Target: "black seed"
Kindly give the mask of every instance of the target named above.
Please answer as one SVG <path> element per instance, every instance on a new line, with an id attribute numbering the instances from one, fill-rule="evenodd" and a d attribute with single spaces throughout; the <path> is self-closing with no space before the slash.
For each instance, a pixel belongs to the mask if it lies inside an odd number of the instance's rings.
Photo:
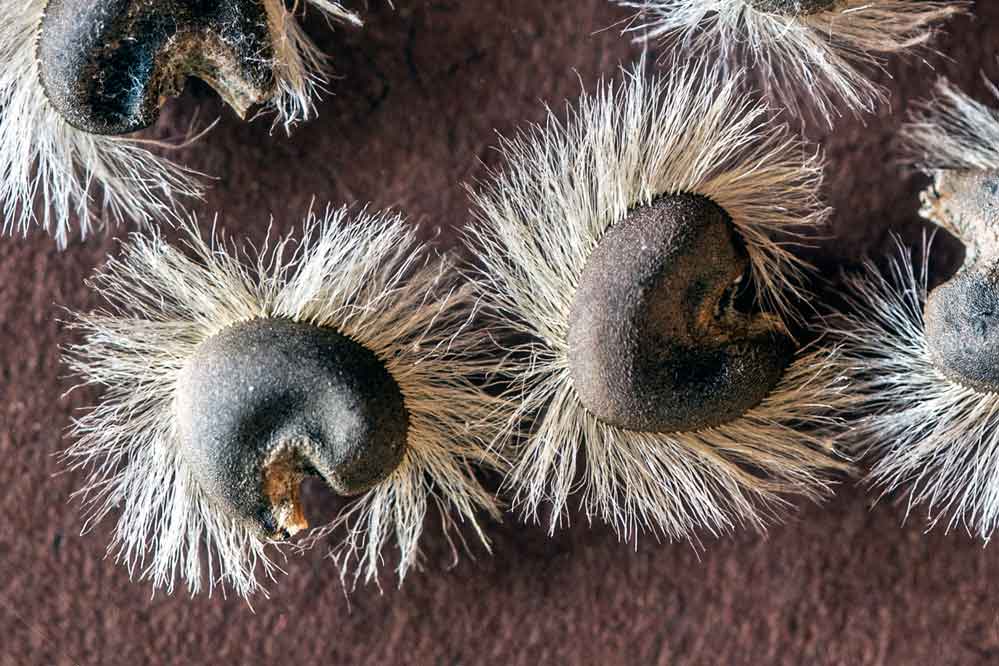
<path id="1" fill-rule="evenodd" d="M 249 106 L 268 100 L 274 90 L 273 51 L 266 12 L 260 0 L 50 0 L 43 17 L 37 50 L 41 80 L 51 105 L 72 125 L 86 132 L 101 134 L 125 134 L 153 125 L 165 98 L 180 93 L 188 76 L 200 77 L 212 86 L 242 115 Z"/>
<path id="2" fill-rule="evenodd" d="M 183 457 L 203 488 L 231 512 L 271 536 L 285 536 L 265 486 L 265 467 L 276 459 L 295 483 L 307 473 L 319 473 L 338 494 L 351 495 L 361 493 L 382 481 L 398 467 L 405 452 L 408 418 L 399 386 L 374 353 L 332 329 L 278 319 L 258 319 L 232 326 L 205 341 L 186 365 L 178 382 L 176 403 Z"/>

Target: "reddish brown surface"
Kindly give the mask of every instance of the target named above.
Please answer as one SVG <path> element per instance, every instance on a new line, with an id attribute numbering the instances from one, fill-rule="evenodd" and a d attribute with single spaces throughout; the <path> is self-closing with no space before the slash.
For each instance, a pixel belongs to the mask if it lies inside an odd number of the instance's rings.
<path id="1" fill-rule="evenodd" d="M 881 501 L 849 481 L 825 507 L 802 506 L 789 522 L 762 536 L 745 534 L 706 543 L 703 553 L 683 544 L 619 544 L 605 527 L 588 528 L 580 517 L 553 538 L 512 518 L 492 531 L 496 552 L 451 565 L 448 550 L 431 525 L 425 539 L 427 564 L 398 591 L 387 574 L 384 593 L 362 587 L 347 601 L 333 569 L 318 551 L 290 561 L 270 600 L 257 599 L 254 614 L 240 600 L 155 596 L 103 556 L 108 525 L 81 538 L 77 507 L 66 500 L 81 478 L 61 474 L 54 457 L 72 412 L 96 397 L 87 391 L 60 398 L 67 385 L 56 348 L 72 339 L 58 322 L 60 305 L 82 310 L 96 303 L 81 282 L 115 246 L 104 235 L 59 253 L 47 237 L 34 233 L 0 244 L 0 664 L 220 664 L 457 663 L 888 664 L 972 664 L 999 661 L 999 597 L 989 589 L 999 577 L 999 553 L 962 533 L 924 533 L 923 515 L 916 513 L 903 525 L 904 507 Z M 240 124 L 201 86 L 172 107 L 166 127 L 184 127 L 199 106 L 202 120 L 223 114 L 218 129 L 178 157 L 221 178 L 199 210 L 206 225 L 218 209 L 229 232 L 260 241 L 272 213 L 279 232 L 292 229 L 312 198 L 399 207 L 426 229 L 462 226 L 468 203 L 462 187 L 496 164 L 494 129 L 504 133 L 542 116 L 542 100 L 557 108 L 638 52 L 613 29 L 603 30 L 626 15 L 601 0 L 398 1 L 395 13 L 374 0 L 368 30 L 331 36 L 319 20 L 308 27 L 333 54 L 341 79 L 321 109 L 321 119 L 299 129 L 291 139 L 269 135 L 266 123 Z M 827 195 L 836 209 L 834 239 L 815 253 L 825 267 L 884 250 L 891 229 L 918 238 L 916 191 L 921 181 L 900 171 L 887 158 L 900 115 L 884 114 L 807 132 L 823 144 L 829 160 Z M 958 20 L 938 46 L 953 60 L 931 56 L 932 66 L 985 100 L 979 69 L 998 79 L 999 2 L 979 0 L 978 21 Z M 898 113 L 927 92 L 936 74 L 926 62 L 891 62 L 893 105 Z"/>

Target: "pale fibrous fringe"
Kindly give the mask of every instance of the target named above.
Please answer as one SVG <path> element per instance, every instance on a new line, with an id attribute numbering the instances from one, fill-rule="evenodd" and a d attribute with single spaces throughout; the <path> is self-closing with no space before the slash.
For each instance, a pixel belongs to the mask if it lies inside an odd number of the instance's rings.
<path id="1" fill-rule="evenodd" d="M 107 222 L 146 224 L 176 219 L 174 213 L 183 200 L 202 196 L 201 174 L 147 149 L 152 144 L 169 149 L 169 143 L 146 141 L 132 137 L 93 135 L 74 128 L 48 103 L 38 71 L 36 43 L 47 0 L 0 0 L 0 60 L 5 64 L 0 71 L 0 199 L 4 234 L 25 233 L 36 223 L 54 237 L 60 249 L 66 246 L 74 219 L 83 238 Z M 275 123 L 289 129 L 295 122 L 315 116 L 314 99 L 326 76 L 325 58 L 308 38 L 282 0 L 264 0 L 275 38 L 277 93 L 268 106 L 275 114 Z M 305 0 L 334 19 L 357 23 L 357 17 L 332 0 Z M 195 133 L 181 141 L 181 146 L 200 135 Z"/>
<path id="2" fill-rule="evenodd" d="M 900 248 L 900 254 L 884 272 L 868 262 L 862 272 L 846 277 L 843 311 L 827 315 L 820 324 L 831 344 L 838 344 L 842 350 L 832 363 L 849 383 L 849 413 L 857 415 L 842 436 L 843 445 L 871 459 L 870 483 L 883 488 L 883 493 L 906 492 L 907 514 L 923 506 L 931 527 L 945 521 L 948 530 L 961 524 L 987 541 L 999 524 L 999 394 L 982 392 L 958 385 L 942 374 L 932 362 L 925 335 L 924 308 L 927 298 L 927 265 L 928 247 L 924 247 L 922 265 L 916 266 L 909 251 Z"/>
<path id="3" fill-rule="evenodd" d="M 87 512 L 86 530 L 117 508 L 120 516 L 108 551 L 134 575 L 171 592 L 178 577 L 196 594 L 205 583 L 249 597 L 279 570 L 266 543 L 215 507 L 181 459 L 174 399 L 179 373 L 201 343 L 228 326 L 257 318 L 285 318 L 335 329 L 376 353 L 400 387 L 409 419 L 407 452 L 399 468 L 386 480 L 347 504 L 343 514 L 312 538 L 312 543 L 344 531 L 343 541 L 331 551 L 345 577 L 353 565 L 355 578 L 375 579 L 385 544 L 394 536 L 399 555 L 397 570 L 400 580 L 418 560 L 418 542 L 429 505 L 440 509 L 446 529 L 464 522 L 488 548 L 478 512 L 498 518 L 497 504 L 472 474 L 475 466 L 501 467 L 501 460 L 487 449 L 486 438 L 508 411 L 499 408 L 503 401 L 474 386 L 469 379 L 490 369 L 480 351 L 484 335 L 469 327 L 477 309 L 469 286 L 452 285 L 450 262 L 425 250 L 399 216 L 338 209 L 317 217 L 310 214 L 297 245 L 289 237 L 259 251 L 226 244 L 215 235 L 206 240 L 187 222 L 185 249 L 169 245 L 155 232 L 134 235 L 89 283 L 108 303 L 99 311 L 77 315 L 76 326 L 84 340 L 67 351 L 67 361 L 83 385 L 101 386 L 104 397 L 71 428 L 75 442 L 63 454 L 68 467 L 90 473 L 80 494 Z"/>
<path id="4" fill-rule="evenodd" d="M 962 1 L 941 2 L 909 0 L 841 0 L 828 10 L 797 16 L 783 16 L 754 9 L 747 0 L 615 0 L 618 4 L 638 11 L 627 29 L 641 33 L 641 39 L 673 41 L 686 57 L 717 55 L 726 63 L 746 54 L 749 64 L 758 69 L 765 94 L 796 116 L 803 115 L 802 98 L 829 124 L 845 110 L 849 112 L 872 112 L 888 96 L 883 87 L 871 80 L 865 68 L 882 68 L 882 55 L 907 51 L 925 45 L 935 36 L 937 23 L 967 10 L 969 4 Z"/>
<path id="5" fill-rule="evenodd" d="M 497 367 L 509 380 L 518 406 L 496 444 L 512 450 L 513 469 L 507 481 L 524 513 L 534 520 L 545 501 L 553 505 L 552 531 L 564 516 L 576 482 L 578 453 L 585 462 L 581 502 L 586 515 L 610 522 L 624 539 L 645 527 L 673 539 L 692 538 L 697 527 L 717 534 L 742 523 L 761 527 L 790 492 L 817 498 L 830 488 L 824 472 L 836 466 L 829 443 L 817 433 L 835 426 L 834 408 L 843 398 L 837 376 L 829 371 L 831 349 L 801 354 L 769 397 L 738 420 L 719 428 L 668 434 L 632 432 L 603 424 L 587 412 L 575 394 L 568 365 L 568 320 L 575 290 L 588 257 L 604 233 L 632 209 L 674 192 L 705 195 L 727 211 L 746 243 L 758 294 L 768 312 L 792 315 L 794 298 L 801 296 L 804 265 L 773 235 L 785 232 L 792 240 L 823 225 L 827 212 L 818 199 L 822 163 L 784 125 L 761 123 L 766 110 L 738 92 L 736 81 L 705 70 L 678 69 L 666 77 L 644 78 L 641 61 L 621 85 L 603 84 L 594 95 L 585 95 L 563 124 L 551 111 L 546 123 L 501 144 L 508 166 L 473 193 L 478 224 L 470 230 L 470 244 L 478 248 L 483 266 L 478 282 L 483 300 L 500 328 L 533 341 L 515 346 Z"/>
<path id="6" fill-rule="evenodd" d="M 308 37 L 295 17 L 298 2 L 291 10 L 287 9 L 284 0 L 264 0 L 275 41 L 275 60 L 274 65 L 278 92 L 265 110 L 275 112 L 274 126 L 281 125 L 288 131 L 299 121 L 308 121 L 316 115 L 315 100 L 326 82 L 328 74 L 327 58 Z M 356 14 L 347 10 L 336 0 L 302 0 L 304 6 L 314 7 L 332 19 L 357 26 L 362 24 Z"/>
<path id="7" fill-rule="evenodd" d="M 900 135 L 900 143 L 908 158 L 927 169 L 964 169 L 991 170 L 999 168 L 999 112 L 969 97 L 944 78 L 939 78 L 935 85 L 933 97 L 914 106 Z M 999 91 L 993 84 L 986 82 L 993 95 L 999 100 Z"/>
<path id="8" fill-rule="evenodd" d="M 914 106 L 899 136 L 900 149 L 906 159 L 936 178 L 940 173 L 953 170 L 992 171 L 999 169 L 999 112 L 971 98 L 942 77 L 936 81 L 933 97 Z M 920 214 L 959 238 L 966 245 L 965 265 L 971 265 L 979 259 L 983 244 L 996 232 L 974 216 L 941 214 L 938 210 L 940 197 L 949 197 L 953 194 L 936 191 L 938 183 L 934 182 L 921 196 L 922 204 Z M 986 84 L 993 96 L 999 99 L 999 89 L 986 79 Z"/>

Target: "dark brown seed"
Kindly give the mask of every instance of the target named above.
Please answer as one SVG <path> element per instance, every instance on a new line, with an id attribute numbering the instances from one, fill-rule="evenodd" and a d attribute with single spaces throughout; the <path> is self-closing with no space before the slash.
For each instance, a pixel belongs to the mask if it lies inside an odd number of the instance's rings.
<path id="1" fill-rule="evenodd" d="M 682 194 L 664 197 L 638 208 L 608 230 L 586 262 L 571 309 L 568 340 L 570 370 L 576 392 L 584 406 L 603 422 L 630 430 L 650 432 L 689 431 L 727 423 L 759 403 L 777 385 L 794 347 L 775 318 L 741 311 L 736 305 L 739 279 L 749 270 L 748 254 L 724 210 L 702 196 Z"/>

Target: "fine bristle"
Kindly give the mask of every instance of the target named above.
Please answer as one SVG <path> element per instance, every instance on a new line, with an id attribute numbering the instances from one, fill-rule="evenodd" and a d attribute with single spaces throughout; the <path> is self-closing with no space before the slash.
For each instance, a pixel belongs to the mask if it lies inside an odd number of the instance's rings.
<path id="1" fill-rule="evenodd" d="M 952 85 L 947 79 L 940 78 L 936 83 L 933 97 L 914 106 L 900 135 L 901 146 L 910 160 L 927 169 L 968 169 L 991 170 L 999 168 L 999 112 L 971 98 Z M 999 100 L 999 90 L 989 83 L 990 91 Z"/>
<path id="2" fill-rule="evenodd" d="M 641 39 L 670 41 L 688 56 L 720 57 L 726 63 L 743 56 L 758 70 L 765 93 L 796 116 L 805 113 L 801 100 L 806 98 L 816 114 L 828 123 L 847 112 L 871 112 L 887 95 L 882 87 L 870 79 L 869 68 L 880 68 L 882 55 L 903 52 L 925 45 L 934 37 L 937 23 L 967 10 L 968 2 L 925 2 L 910 0 L 838 0 L 831 8 L 798 16 L 773 14 L 755 8 L 746 0 L 616 0 L 617 4 L 638 10 L 628 29 L 641 33 Z"/>
<path id="3" fill-rule="evenodd" d="M 999 169 L 999 112 L 967 96 L 942 77 L 936 83 L 933 97 L 915 105 L 899 135 L 900 149 L 907 160 L 922 169 L 935 181 L 921 193 L 920 215 L 958 237 L 964 243 L 966 251 L 965 265 L 976 263 L 987 246 L 994 245 L 996 233 L 991 227 L 991 217 L 987 214 L 954 214 L 946 212 L 949 203 L 962 196 L 950 190 L 949 178 L 963 171 L 994 172 Z M 999 89 L 986 80 L 993 95 L 999 100 Z"/>
<path id="4" fill-rule="evenodd" d="M 829 489 L 823 473 L 837 466 L 828 443 L 816 433 L 832 424 L 831 410 L 841 398 L 836 376 L 828 372 L 828 352 L 800 355 L 769 398 L 741 418 L 722 427 L 686 433 L 659 434 L 628 431 L 602 424 L 584 409 L 573 389 L 568 363 L 567 329 L 574 293 L 587 258 L 606 230 L 635 208 L 668 193 L 705 195 L 728 212 L 748 251 L 760 304 L 766 311 L 791 317 L 805 267 L 791 251 L 792 243 L 823 225 L 826 213 L 818 198 L 822 162 L 783 125 L 761 124 L 765 109 L 739 93 L 735 80 L 706 70 L 679 69 L 664 77 L 648 79 L 639 74 L 644 64 L 640 62 L 621 85 L 607 84 L 581 100 L 564 123 L 550 113 L 548 122 L 501 144 L 508 164 L 474 195 L 479 225 L 469 231 L 484 264 L 479 287 L 485 307 L 514 334 L 533 340 L 511 350 L 502 367 L 520 404 L 501 440 L 514 451 L 514 469 L 508 480 L 524 513 L 534 518 L 547 500 L 555 507 L 552 529 L 564 514 L 577 479 L 577 453 L 585 463 L 582 503 L 587 516 L 604 518 L 628 538 L 641 526 L 678 539 L 691 537 L 698 526 L 717 533 L 739 524 L 762 525 L 786 492 L 815 497 Z M 518 426 L 528 422 L 531 432 L 520 440 Z"/>
<path id="5" fill-rule="evenodd" d="M 275 42 L 275 75 L 277 82 L 277 93 L 266 109 L 275 113 L 274 125 L 282 125 L 287 132 L 299 121 L 308 121 L 316 115 L 315 102 L 329 78 L 327 58 L 307 36 L 293 14 L 286 6 L 285 0 L 264 0 Z M 360 27 L 361 23 L 357 15 L 344 9 L 339 2 L 328 0 L 306 0 L 306 5 L 317 9 L 333 20 Z"/>
<path id="6" fill-rule="evenodd" d="M 142 225 L 176 219 L 174 213 L 186 200 L 202 196 L 201 175 L 147 149 L 151 142 L 128 137 L 94 135 L 75 129 L 50 106 L 40 79 L 35 47 L 47 0 L 0 0 L 0 14 L 5 18 L 0 28 L 0 58 L 5 63 L 0 73 L 0 206 L 4 214 L 3 233 L 24 235 L 35 224 L 53 236 L 61 249 L 67 245 L 74 222 L 82 238 L 105 224 L 132 223 Z M 314 115 L 314 96 L 324 80 L 324 59 L 280 0 L 265 0 L 275 42 L 277 93 L 269 106 L 275 113 L 275 122 L 287 128 Z M 308 0 L 310 4 L 333 18 L 356 23 L 358 18 L 330 0 Z"/>
<path id="7" fill-rule="evenodd" d="M 231 324 L 256 318 L 283 318 L 333 328 L 375 353 L 398 384 L 410 420 L 404 461 L 389 478 L 348 504 L 342 515 L 313 537 L 310 543 L 346 532 L 332 553 L 346 576 L 348 567 L 367 580 L 376 577 L 383 547 L 394 534 L 400 555 L 397 570 L 400 580 L 418 560 L 418 541 L 429 505 L 435 505 L 443 514 L 445 529 L 463 521 L 487 544 L 476 513 L 499 514 L 494 500 L 474 477 L 473 466 L 498 467 L 499 459 L 486 450 L 486 435 L 497 428 L 501 402 L 470 383 L 470 378 L 484 374 L 487 366 L 481 359 L 482 335 L 466 330 L 477 308 L 467 287 L 451 286 L 449 262 L 429 256 L 398 216 L 363 212 L 354 216 L 342 209 L 308 219 L 298 242 L 283 238 L 272 249 L 236 249 L 213 238 L 205 239 L 187 224 L 186 253 L 169 245 L 157 234 L 134 235 L 90 284 L 109 304 L 99 311 L 78 315 L 76 326 L 85 338 L 68 352 L 69 365 L 85 384 L 104 388 L 102 400 L 73 426 L 74 443 L 64 454 L 70 468 L 90 471 L 82 491 L 90 525 L 115 510 L 121 511 L 110 551 L 134 574 L 170 591 L 179 576 L 193 592 L 218 584 L 245 597 L 261 589 L 260 571 L 270 577 L 277 571 L 266 544 L 218 510 L 199 487 L 180 455 L 173 396 L 179 372 L 200 343 Z M 198 554 L 203 548 L 208 552 L 207 566 Z"/>
<path id="8" fill-rule="evenodd" d="M 849 383 L 848 413 L 855 414 L 843 436 L 843 444 L 871 460 L 870 482 L 882 488 L 884 494 L 902 491 L 907 494 L 908 513 L 922 505 L 932 526 L 944 521 L 949 529 L 961 524 L 987 541 L 999 524 L 999 394 L 980 392 L 956 384 L 941 373 L 932 362 L 926 337 L 923 311 L 927 298 L 927 266 L 915 266 L 910 252 L 903 250 L 885 273 L 868 263 L 863 272 L 847 277 L 844 310 L 825 317 L 821 325 L 831 344 L 839 344 L 841 352 L 833 361 L 834 367 Z"/>

